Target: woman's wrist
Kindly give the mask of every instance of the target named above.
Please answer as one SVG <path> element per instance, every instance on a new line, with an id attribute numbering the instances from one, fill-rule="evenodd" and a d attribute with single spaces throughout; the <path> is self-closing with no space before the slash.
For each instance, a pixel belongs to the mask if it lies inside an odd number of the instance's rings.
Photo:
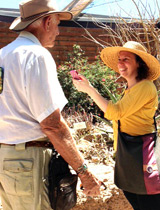
<path id="1" fill-rule="evenodd" d="M 95 93 L 98 91 L 90 84 L 87 90 L 86 90 L 88 95 L 92 98 L 92 97 L 94 94 Z"/>

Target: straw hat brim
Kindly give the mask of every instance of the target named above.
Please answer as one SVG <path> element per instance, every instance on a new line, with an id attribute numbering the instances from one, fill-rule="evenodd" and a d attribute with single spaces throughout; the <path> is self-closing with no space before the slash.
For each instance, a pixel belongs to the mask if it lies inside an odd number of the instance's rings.
<path id="1" fill-rule="evenodd" d="M 133 49 L 122 47 L 106 47 L 108 48 L 104 48 L 101 52 L 101 58 L 104 63 L 110 68 L 115 71 L 119 73 L 118 66 L 118 56 L 120 51 L 125 51 L 133 53 L 139 56 L 147 65 L 149 69 L 149 75 L 147 79 L 152 80 L 152 81 L 158 79 L 158 78 L 160 75 L 160 64 L 158 60 L 153 56 L 150 54 L 146 52 L 144 52 L 140 50 Z"/>
<path id="2" fill-rule="evenodd" d="M 54 11 L 51 11 L 44 13 L 40 15 L 38 15 L 33 18 L 31 18 L 27 20 L 22 20 L 22 18 L 21 17 L 17 17 L 12 23 L 9 28 L 10 30 L 17 31 L 17 32 L 20 31 L 24 30 L 25 28 L 35 21 L 42 17 L 49 16 L 47 15 L 53 14 L 57 14 L 59 15 L 59 19 L 62 20 L 71 20 L 73 16 L 71 12 L 62 11 L 60 12 Z"/>

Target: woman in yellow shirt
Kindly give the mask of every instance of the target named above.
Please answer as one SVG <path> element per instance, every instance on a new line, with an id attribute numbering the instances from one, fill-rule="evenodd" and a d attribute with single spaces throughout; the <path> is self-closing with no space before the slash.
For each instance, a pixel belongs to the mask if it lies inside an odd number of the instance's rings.
<path id="1" fill-rule="evenodd" d="M 156 132 L 154 121 L 154 117 L 156 110 L 158 106 L 158 100 L 157 91 L 155 86 L 152 81 L 155 80 L 160 76 L 160 64 L 157 59 L 148 53 L 147 52 L 144 46 L 137 42 L 130 41 L 121 47 L 110 47 L 103 49 L 101 53 L 101 57 L 104 63 L 109 67 L 119 73 L 122 77 L 126 79 L 127 83 L 127 88 L 124 95 L 122 99 L 115 104 L 107 100 L 101 96 L 98 92 L 89 82 L 84 76 L 80 75 L 81 80 L 73 80 L 74 85 L 79 91 L 87 93 L 91 97 L 104 113 L 106 118 L 113 121 L 114 137 L 114 149 L 118 151 L 120 146 L 119 134 L 118 131 L 124 133 L 128 134 L 132 136 L 137 136 L 142 135 L 151 134 Z M 160 210 L 160 180 L 158 188 L 155 192 L 147 186 L 146 181 L 144 186 L 139 186 L 140 190 L 133 187 L 137 179 L 133 180 L 124 180 L 128 183 L 127 188 L 117 185 L 119 187 L 123 190 L 126 197 L 129 201 L 135 210 Z M 139 157 L 142 159 L 149 159 L 146 152 L 143 157 Z M 127 171 L 128 167 L 127 165 L 126 168 L 121 169 L 120 173 Z M 142 140 L 141 149 L 142 151 L 145 144 L 142 143 L 146 142 Z M 126 153 L 121 152 L 122 156 L 127 159 Z M 152 135 L 148 137 L 152 140 Z M 142 175 L 147 172 L 142 171 Z M 118 147 L 117 144 L 117 138 L 118 140 Z M 142 169 L 145 167 L 142 165 Z M 150 174 L 146 176 L 148 178 Z M 139 183 L 137 180 L 137 184 Z M 125 189 L 129 189 L 128 191 Z M 159 173 L 158 178 L 159 180 Z"/>

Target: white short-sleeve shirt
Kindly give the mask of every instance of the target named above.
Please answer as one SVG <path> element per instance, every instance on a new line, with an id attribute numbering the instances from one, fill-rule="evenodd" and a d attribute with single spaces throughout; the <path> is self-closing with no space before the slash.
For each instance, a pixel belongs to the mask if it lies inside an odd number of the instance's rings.
<path id="1" fill-rule="evenodd" d="M 39 123 L 42 121 L 57 109 L 62 110 L 67 102 L 57 77 L 56 65 L 49 51 L 43 47 L 35 36 L 28 32 L 21 32 L 17 39 L 5 47 L 0 50 L 0 65 L 4 70 L 3 90 L 0 96 L 0 143 L 14 144 L 21 143 L 44 137 L 46 135 L 41 130 Z"/>

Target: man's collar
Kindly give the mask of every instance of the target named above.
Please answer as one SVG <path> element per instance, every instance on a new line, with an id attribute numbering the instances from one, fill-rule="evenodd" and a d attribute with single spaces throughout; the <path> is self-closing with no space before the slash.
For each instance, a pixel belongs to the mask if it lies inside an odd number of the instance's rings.
<path id="1" fill-rule="evenodd" d="M 41 45 L 40 41 L 36 38 L 37 37 L 32 34 L 32 33 L 25 31 L 21 31 L 23 32 L 20 32 L 19 36 L 22 37 L 24 37 L 31 40 L 33 42 L 39 45 Z"/>

